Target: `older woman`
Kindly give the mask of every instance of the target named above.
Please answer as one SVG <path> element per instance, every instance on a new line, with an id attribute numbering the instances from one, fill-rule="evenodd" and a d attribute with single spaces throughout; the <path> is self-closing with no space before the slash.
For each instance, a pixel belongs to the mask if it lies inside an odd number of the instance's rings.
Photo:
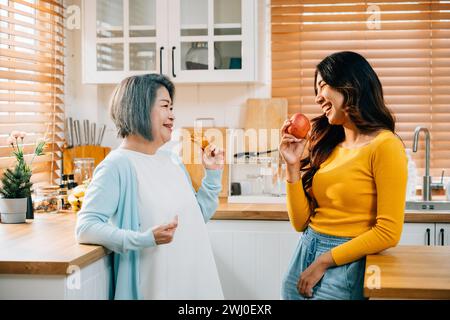
<path id="1" fill-rule="evenodd" d="M 175 118 L 173 110 L 174 85 L 163 75 L 152 74 L 127 78 L 118 86 L 112 98 L 111 115 L 120 136 L 124 139 L 122 145 L 111 153 L 97 168 L 87 191 L 82 209 L 78 216 L 76 235 L 80 243 L 100 244 L 113 251 L 113 295 L 115 299 L 224 299 L 205 224 L 211 217 L 217 208 L 224 158 L 223 151 L 210 147 L 203 153 L 203 163 L 207 173 L 197 194 L 194 190 L 188 175 L 180 160 L 167 152 L 159 150 L 161 146 L 170 140 Z"/>

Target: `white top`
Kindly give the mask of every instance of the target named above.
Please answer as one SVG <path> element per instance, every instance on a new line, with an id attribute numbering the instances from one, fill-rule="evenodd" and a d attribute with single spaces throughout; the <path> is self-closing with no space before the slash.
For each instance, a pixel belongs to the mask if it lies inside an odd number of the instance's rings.
<path id="1" fill-rule="evenodd" d="M 140 258 L 140 289 L 144 299 L 224 299 L 223 294 L 206 226 L 199 206 L 193 190 L 182 168 L 170 158 L 167 153 L 159 152 L 154 155 L 147 155 L 142 153 L 124 149 L 119 149 L 127 154 L 135 168 L 138 182 L 138 208 L 140 216 L 140 230 L 144 231 L 155 226 L 172 221 L 176 214 L 179 218 L 178 227 L 171 243 L 143 249 Z"/>

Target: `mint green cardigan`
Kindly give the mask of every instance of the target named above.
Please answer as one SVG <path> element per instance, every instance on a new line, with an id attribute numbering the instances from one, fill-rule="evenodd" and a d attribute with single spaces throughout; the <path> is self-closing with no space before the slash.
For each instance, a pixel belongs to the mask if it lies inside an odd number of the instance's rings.
<path id="1" fill-rule="evenodd" d="M 152 230 L 140 231 L 137 194 L 138 194 L 136 173 L 130 160 L 121 152 L 113 151 L 102 161 L 96 169 L 92 181 L 87 190 L 82 208 L 78 215 L 76 230 L 76 236 L 79 243 L 101 245 L 113 251 L 113 272 L 110 287 L 110 299 L 143 299 L 139 290 L 139 265 L 140 249 L 156 245 Z M 221 190 L 221 184 L 222 170 L 207 170 L 199 190 L 195 195 L 206 223 L 216 211 L 218 204 L 218 196 Z M 182 167 L 191 184 L 189 175 L 178 157 L 171 155 L 173 161 Z"/>

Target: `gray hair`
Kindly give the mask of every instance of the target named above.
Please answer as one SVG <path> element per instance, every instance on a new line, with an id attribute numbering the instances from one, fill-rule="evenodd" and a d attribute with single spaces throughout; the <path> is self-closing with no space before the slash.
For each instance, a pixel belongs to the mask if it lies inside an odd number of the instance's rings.
<path id="1" fill-rule="evenodd" d="M 152 130 L 150 115 L 156 99 L 156 94 L 159 88 L 164 87 L 168 90 L 171 100 L 173 101 L 175 90 L 174 84 L 164 75 L 156 74 L 148 74 L 144 75 L 128 77 L 121 82 L 116 88 L 112 96 L 110 107 L 110 114 L 117 129 L 118 136 L 124 138 L 132 134 L 138 134 L 149 141 L 153 141 Z"/>

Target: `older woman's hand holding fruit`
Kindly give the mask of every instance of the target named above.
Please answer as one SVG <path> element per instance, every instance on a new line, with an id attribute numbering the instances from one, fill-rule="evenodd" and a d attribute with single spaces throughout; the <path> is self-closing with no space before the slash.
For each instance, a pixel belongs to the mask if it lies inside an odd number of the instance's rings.
<path id="1" fill-rule="evenodd" d="M 300 162 L 306 143 L 306 137 L 310 129 L 310 124 L 307 117 L 299 113 L 295 113 L 290 119 L 285 121 L 281 130 L 282 138 L 279 147 L 280 153 L 287 165 L 287 182 L 294 183 L 300 179 Z"/>
<path id="2" fill-rule="evenodd" d="M 202 153 L 202 163 L 205 169 L 212 170 L 221 170 L 224 168 L 224 164 L 225 158 L 224 151 L 208 141 L 208 139 L 204 137 L 200 139 L 191 137 L 192 142 L 199 145 L 201 149 Z"/>

